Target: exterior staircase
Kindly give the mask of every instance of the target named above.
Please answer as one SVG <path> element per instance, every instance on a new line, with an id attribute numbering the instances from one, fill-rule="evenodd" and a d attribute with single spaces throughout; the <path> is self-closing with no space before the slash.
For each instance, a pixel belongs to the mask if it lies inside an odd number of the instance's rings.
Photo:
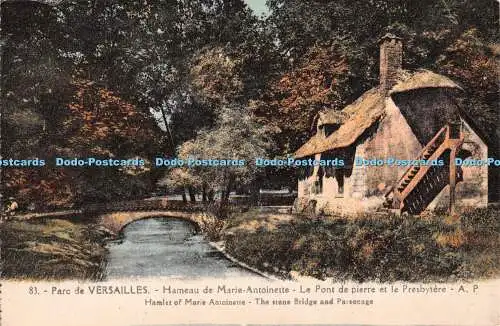
<path id="1" fill-rule="evenodd" d="M 450 211 L 453 211 L 455 196 L 455 186 L 457 182 L 462 181 L 463 177 L 461 168 L 455 165 L 455 159 L 460 148 L 463 143 L 464 137 L 459 124 L 448 124 L 439 131 L 434 137 L 422 150 L 416 159 L 419 160 L 443 160 L 445 165 L 430 165 L 410 166 L 392 189 L 386 195 L 386 201 L 384 206 L 390 208 L 416 215 L 421 213 L 448 184 L 450 185 Z"/>

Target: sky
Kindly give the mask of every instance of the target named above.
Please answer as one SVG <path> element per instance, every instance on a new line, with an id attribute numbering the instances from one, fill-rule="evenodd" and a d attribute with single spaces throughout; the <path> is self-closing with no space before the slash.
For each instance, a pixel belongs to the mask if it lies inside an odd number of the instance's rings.
<path id="1" fill-rule="evenodd" d="M 266 0 L 245 0 L 245 1 L 250 8 L 258 15 L 262 14 L 263 13 L 267 13 L 267 8 L 265 4 Z"/>

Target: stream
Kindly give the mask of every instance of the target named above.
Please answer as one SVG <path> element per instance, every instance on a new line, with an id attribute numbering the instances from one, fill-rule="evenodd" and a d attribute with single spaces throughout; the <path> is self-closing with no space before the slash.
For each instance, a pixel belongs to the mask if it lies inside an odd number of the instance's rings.
<path id="1" fill-rule="evenodd" d="M 120 278 L 137 277 L 166 277 L 180 279 L 207 278 L 230 278 L 237 277 L 256 278 L 261 279 L 259 275 L 243 268 L 227 259 L 220 252 L 213 248 L 203 236 L 197 233 L 194 225 L 188 221 L 170 218 L 150 218 L 134 222 L 125 227 L 120 238 L 112 242 L 108 246 L 109 254 L 105 274 L 107 280 Z"/>

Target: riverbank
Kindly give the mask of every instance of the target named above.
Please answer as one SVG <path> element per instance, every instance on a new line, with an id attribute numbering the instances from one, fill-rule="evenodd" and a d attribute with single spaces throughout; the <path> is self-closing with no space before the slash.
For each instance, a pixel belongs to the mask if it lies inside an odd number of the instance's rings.
<path id="1" fill-rule="evenodd" d="M 26 221 L 11 221 L 0 225 L 1 243 L 1 261 L 2 278 L 40 280 L 65 280 L 69 279 L 90 280 L 100 280 L 102 276 L 103 264 L 105 264 L 106 250 L 105 245 L 107 240 L 113 236 L 109 231 L 97 224 L 88 222 L 80 222 L 76 219 L 37 219 Z"/>
<path id="2" fill-rule="evenodd" d="M 322 279 L 389 282 L 396 281 L 450 281 L 500 277 L 499 209 L 471 209 L 455 219 L 446 216 L 426 215 L 422 217 L 382 215 L 374 216 L 362 215 L 350 218 L 331 216 L 318 218 L 282 213 L 271 213 L 256 209 L 235 213 L 228 219 L 220 220 L 207 213 L 190 213 L 182 218 L 197 226 L 197 230 L 220 252 L 229 260 L 243 268 L 270 279 L 299 279 L 306 276 Z M 64 219 L 39 218 L 22 221 L 10 221 L 0 225 L 2 277 L 14 279 L 48 280 L 76 279 L 101 280 L 107 254 L 106 246 L 109 240 L 115 239 L 122 227 L 133 221 L 149 217 L 150 212 L 124 212 L 107 214 L 83 220 L 78 216 L 69 216 Z"/>
<path id="3" fill-rule="evenodd" d="M 305 216 L 285 214 L 267 214 L 254 210 L 233 216 L 227 223 L 220 235 L 228 254 L 257 269 L 285 278 L 291 279 L 306 276 L 322 279 L 393 282 L 394 281 L 440 281 L 444 282 L 498 277 L 500 274 L 499 209 L 474 209 L 463 213 L 460 218 L 455 219 L 442 215 L 426 215 L 418 217 L 409 216 L 401 217 L 389 215 L 383 216 L 362 215 L 352 218 L 334 217 L 310 218 Z"/>
<path id="4" fill-rule="evenodd" d="M 129 224 L 143 219 L 166 218 L 173 220 L 183 220 L 188 222 L 202 235 L 207 239 L 206 243 L 216 238 L 222 228 L 223 222 L 210 214 L 192 212 L 170 211 L 149 211 L 104 213 L 95 215 L 72 214 L 66 212 L 61 212 L 38 214 L 31 214 L 28 219 L 25 215 L 15 216 L 13 220 L 0 224 L 0 241 L 1 245 L 0 256 L 1 277 L 11 279 L 48 280 L 65 280 L 72 279 L 97 281 L 103 279 L 109 256 L 109 242 L 121 238 L 123 228 Z M 257 272 L 230 259 L 221 247 L 211 246 L 222 254 L 230 261 L 253 273 Z M 177 231 L 172 230 L 173 234 Z"/>

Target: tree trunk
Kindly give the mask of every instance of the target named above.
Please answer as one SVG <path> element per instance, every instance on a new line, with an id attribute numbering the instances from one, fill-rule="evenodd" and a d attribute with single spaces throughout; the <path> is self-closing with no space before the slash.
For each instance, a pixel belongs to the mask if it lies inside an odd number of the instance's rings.
<path id="1" fill-rule="evenodd" d="M 182 195 L 182 199 L 183 203 L 185 203 L 186 205 L 187 202 L 186 189 L 183 189 Z"/>
<path id="2" fill-rule="evenodd" d="M 228 203 L 229 203 L 229 200 L 231 189 L 233 185 L 232 178 L 230 178 L 227 185 L 225 193 L 226 197 L 225 195 L 225 202 Z"/>
<path id="3" fill-rule="evenodd" d="M 257 205 L 259 200 L 260 181 L 261 180 L 256 180 L 251 184 L 250 197 L 250 204 L 253 205 Z"/>
<path id="4" fill-rule="evenodd" d="M 214 190 L 209 190 L 208 193 L 208 200 L 209 202 L 213 202 L 214 200 L 215 194 Z"/>
<path id="5" fill-rule="evenodd" d="M 207 202 L 207 186 L 205 183 L 202 188 L 202 202 L 205 203 Z"/>
<path id="6" fill-rule="evenodd" d="M 221 210 L 222 210 L 228 206 L 229 202 L 230 193 L 233 186 L 234 181 L 234 177 L 233 176 L 229 176 L 228 181 L 226 185 L 226 187 L 222 194 L 221 201 Z"/>
<path id="7" fill-rule="evenodd" d="M 188 186 L 188 191 L 190 199 L 190 201 L 194 203 L 195 201 L 196 203 L 196 197 L 195 193 L 194 188 L 190 186 L 189 188 Z"/>
<path id="8" fill-rule="evenodd" d="M 168 121 L 167 112 L 166 114 L 164 106 L 161 106 L 160 110 L 162 115 L 163 121 L 169 137 L 170 146 L 171 146 L 172 153 L 175 153 L 175 146 L 172 133 L 171 130 L 170 125 Z"/>

